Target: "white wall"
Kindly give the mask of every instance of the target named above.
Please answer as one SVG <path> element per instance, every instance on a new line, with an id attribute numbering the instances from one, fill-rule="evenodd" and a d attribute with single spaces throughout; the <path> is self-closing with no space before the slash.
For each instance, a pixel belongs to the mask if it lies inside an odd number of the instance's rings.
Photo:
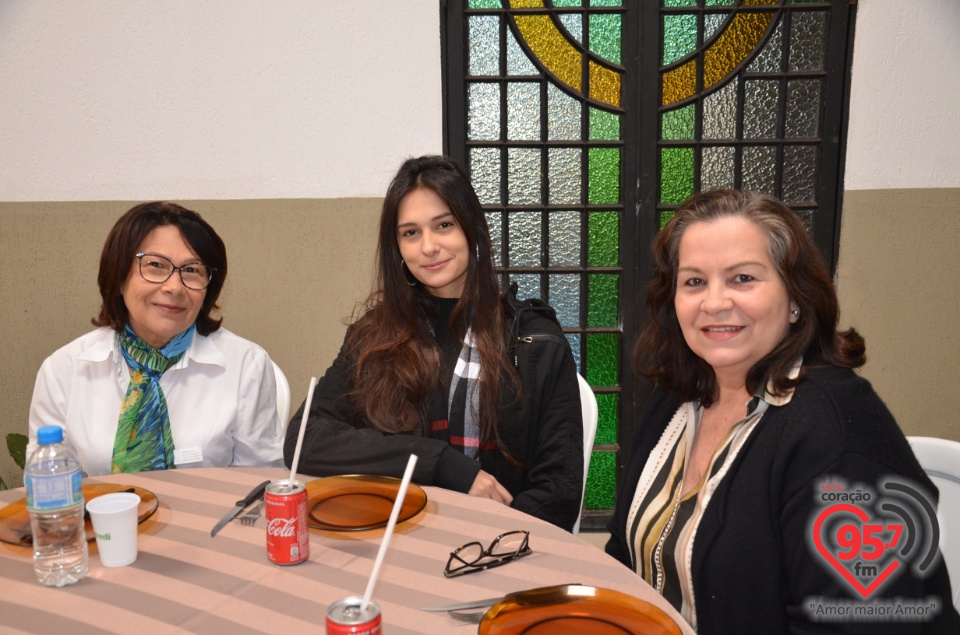
<path id="1" fill-rule="evenodd" d="M 98 0 L 92 1 L 0 0 L 0 201 L 193 199 L 324 198 L 382 195 L 386 182 L 404 156 L 441 150 L 441 84 L 439 54 L 439 3 L 432 0 L 378 0 L 265 2 L 250 0 Z M 856 30 L 845 189 L 960 187 L 960 127 L 957 123 L 960 87 L 960 2 L 956 0 L 860 0 Z"/>
<path id="2" fill-rule="evenodd" d="M 380 196 L 404 156 L 442 151 L 439 3 L 433 0 L 266 1 L 242 0 L 95 0 L 0 0 L 0 201 L 73 201 L 96 200 L 317 198 Z"/>
<path id="3" fill-rule="evenodd" d="M 960 77 L 960 0 L 859 0 L 853 61 L 845 184 L 847 190 L 956 187 L 960 186 Z"/>

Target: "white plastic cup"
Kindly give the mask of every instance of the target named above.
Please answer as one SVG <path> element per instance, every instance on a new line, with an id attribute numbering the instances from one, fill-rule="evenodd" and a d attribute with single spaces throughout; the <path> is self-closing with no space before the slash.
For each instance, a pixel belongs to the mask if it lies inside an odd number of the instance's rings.
<path id="1" fill-rule="evenodd" d="M 102 495 L 87 501 L 86 508 L 90 515 L 94 530 L 100 558 L 102 565 L 106 567 L 120 567 L 129 565 L 136 561 L 138 551 L 137 547 L 138 507 L 141 500 L 138 494 L 126 492 L 117 492 Z"/>

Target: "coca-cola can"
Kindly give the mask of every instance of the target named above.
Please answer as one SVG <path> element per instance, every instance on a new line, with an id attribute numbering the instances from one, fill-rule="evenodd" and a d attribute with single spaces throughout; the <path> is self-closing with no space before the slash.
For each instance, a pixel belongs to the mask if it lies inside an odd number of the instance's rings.
<path id="1" fill-rule="evenodd" d="M 309 559 L 309 534 L 307 522 L 307 496 L 305 486 L 298 481 L 280 480 L 268 485 L 265 492 L 265 515 L 267 523 L 266 543 L 268 559 L 277 564 L 288 565 L 297 564 Z"/>
<path id="2" fill-rule="evenodd" d="M 381 626 L 381 615 L 379 607 L 375 602 L 369 601 L 365 609 L 361 611 L 362 598 L 353 596 L 338 601 L 328 607 L 326 615 L 326 635 L 378 635 L 382 633 Z"/>

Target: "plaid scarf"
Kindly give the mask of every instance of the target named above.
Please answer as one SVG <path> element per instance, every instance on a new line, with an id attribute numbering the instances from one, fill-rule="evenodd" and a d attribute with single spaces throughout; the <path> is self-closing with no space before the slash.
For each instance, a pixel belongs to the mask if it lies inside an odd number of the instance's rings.
<path id="1" fill-rule="evenodd" d="M 165 396 L 159 382 L 164 372 L 182 358 L 192 340 L 195 329 L 193 325 L 159 350 L 153 348 L 133 332 L 128 324 L 118 335 L 120 351 L 132 371 L 129 384 L 122 403 L 115 441 L 111 472 L 115 473 L 170 469 L 174 468 L 174 446 Z"/>
<path id="2" fill-rule="evenodd" d="M 479 398 L 480 356 L 475 344 L 472 330 L 468 329 L 464 337 L 464 343 L 456 363 L 451 381 L 448 402 L 448 421 L 463 421 L 462 447 L 465 455 L 476 460 L 480 447 L 480 415 Z M 451 437 L 450 442 L 456 446 L 459 440 Z"/>

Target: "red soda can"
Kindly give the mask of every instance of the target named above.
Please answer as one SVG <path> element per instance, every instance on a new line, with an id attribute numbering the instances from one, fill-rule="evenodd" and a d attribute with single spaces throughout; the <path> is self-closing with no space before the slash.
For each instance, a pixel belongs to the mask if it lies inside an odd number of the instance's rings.
<path id="1" fill-rule="evenodd" d="M 362 602 L 362 597 L 351 596 L 340 600 L 329 606 L 326 615 L 326 635 L 378 635 L 382 634 L 381 625 L 381 616 L 379 606 L 370 600 L 362 613 L 360 609 Z"/>
<path id="2" fill-rule="evenodd" d="M 268 559 L 273 563 L 286 565 L 297 564 L 309 559 L 309 536 L 306 511 L 307 497 L 305 486 L 298 481 L 281 480 L 269 484 L 265 491 L 265 515 L 267 523 L 267 534 L 266 539 Z"/>

